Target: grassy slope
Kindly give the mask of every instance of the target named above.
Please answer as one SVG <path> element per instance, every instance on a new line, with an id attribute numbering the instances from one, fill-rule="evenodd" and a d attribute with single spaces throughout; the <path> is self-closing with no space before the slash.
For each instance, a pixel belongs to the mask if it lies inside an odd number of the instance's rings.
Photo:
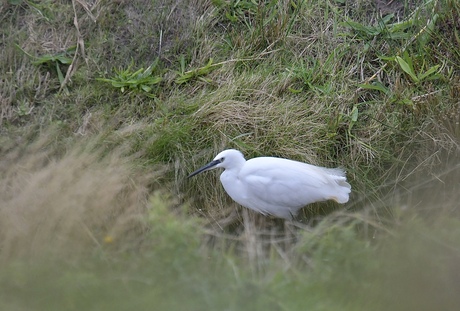
<path id="1" fill-rule="evenodd" d="M 0 161 L 0 306 L 4 309 L 102 309 L 153 308 L 157 309 L 300 310 L 450 309 L 458 303 L 460 250 L 458 213 L 459 91 L 459 9 L 457 1 L 443 0 L 388 9 L 396 15 L 385 23 L 372 3 L 365 2 L 281 1 L 258 7 L 244 1 L 233 7 L 221 1 L 103 1 L 94 3 L 59 1 L 6 1 L 1 9 L 0 92 L 1 116 Z M 355 192 L 345 210 L 334 205 L 318 204 L 304 210 L 301 229 L 249 213 L 234 213 L 236 207 L 216 184 L 216 174 L 211 173 L 187 182 L 185 176 L 225 147 L 239 148 L 249 157 L 269 154 L 325 165 L 346 167 Z M 142 77 L 127 77 L 141 68 L 143 73 L 153 63 L 152 72 Z M 100 78 L 125 82 L 125 92 Z"/>

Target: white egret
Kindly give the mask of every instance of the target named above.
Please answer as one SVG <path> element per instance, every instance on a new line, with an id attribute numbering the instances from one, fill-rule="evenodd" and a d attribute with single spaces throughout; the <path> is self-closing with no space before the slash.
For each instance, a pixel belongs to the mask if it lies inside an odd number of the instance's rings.
<path id="1" fill-rule="evenodd" d="M 192 173 L 188 176 L 189 178 L 205 171 L 216 168 L 223 168 L 224 170 L 220 176 L 221 182 L 225 190 L 232 199 L 241 205 L 265 215 L 269 214 L 278 217 L 290 220 L 295 216 L 301 208 L 311 203 L 329 200 L 333 200 L 339 203 L 347 203 L 352 188 L 346 180 L 345 173 L 341 168 L 325 168 L 287 159 L 271 157 L 258 157 L 246 161 L 242 153 L 234 148 L 220 152 L 213 161 Z"/>

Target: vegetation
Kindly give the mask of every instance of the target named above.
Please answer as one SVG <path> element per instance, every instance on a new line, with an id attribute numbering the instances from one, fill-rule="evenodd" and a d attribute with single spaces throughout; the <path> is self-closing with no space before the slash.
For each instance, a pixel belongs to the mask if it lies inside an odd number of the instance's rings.
<path id="1" fill-rule="evenodd" d="M 460 303 L 460 220 L 459 216 L 460 144 L 460 4 L 457 0 L 391 1 L 223 1 L 187 0 L 95 1 L 5 0 L 0 8 L 0 157 L 0 310 L 124 310 L 129 309 L 184 310 L 454 310 Z M 215 171 L 187 181 L 186 176 L 225 148 L 239 148 L 248 158 L 263 155 L 279 156 L 330 167 L 345 167 L 353 190 L 350 202 L 344 206 L 322 202 L 305 208 L 295 224 L 258 215 L 234 204 L 221 188 Z"/>

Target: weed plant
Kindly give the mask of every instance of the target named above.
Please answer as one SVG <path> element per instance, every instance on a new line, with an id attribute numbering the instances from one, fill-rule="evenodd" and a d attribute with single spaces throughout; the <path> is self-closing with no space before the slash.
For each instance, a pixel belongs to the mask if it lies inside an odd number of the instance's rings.
<path id="1" fill-rule="evenodd" d="M 172 1 L 47 1 L 5 0 L 0 8 L 0 258 L 0 309 L 9 310 L 125 310 L 129 308 L 165 310 L 224 309 L 233 310 L 452 310 L 458 306 L 460 248 L 459 215 L 460 94 L 459 5 L 455 0 L 417 1 Z M 354 191 L 346 206 L 324 203 L 307 206 L 294 224 L 268 218 L 239 207 L 226 196 L 214 171 L 189 181 L 185 177 L 224 148 L 239 148 L 247 158 L 264 155 L 278 156 L 330 167 L 344 166 Z"/>

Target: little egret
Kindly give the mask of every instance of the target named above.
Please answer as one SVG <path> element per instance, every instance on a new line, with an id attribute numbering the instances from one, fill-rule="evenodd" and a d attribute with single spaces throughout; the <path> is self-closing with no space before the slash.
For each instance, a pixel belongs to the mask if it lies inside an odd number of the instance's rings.
<path id="1" fill-rule="evenodd" d="M 224 170 L 220 176 L 221 182 L 225 190 L 232 199 L 241 205 L 265 215 L 269 214 L 278 217 L 290 220 L 295 216 L 301 208 L 311 203 L 329 200 L 333 200 L 339 203 L 347 203 L 351 189 L 350 184 L 346 182 L 345 172 L 339 168 L 325 168 L 287 159 L 271 157 L 258 157 L 246 161 L 242 153 L 234 148 L 220 152 L 210 163 L 190 174 L 189 178 L 208 170 L 216 168 L 223 168 Z"/>

